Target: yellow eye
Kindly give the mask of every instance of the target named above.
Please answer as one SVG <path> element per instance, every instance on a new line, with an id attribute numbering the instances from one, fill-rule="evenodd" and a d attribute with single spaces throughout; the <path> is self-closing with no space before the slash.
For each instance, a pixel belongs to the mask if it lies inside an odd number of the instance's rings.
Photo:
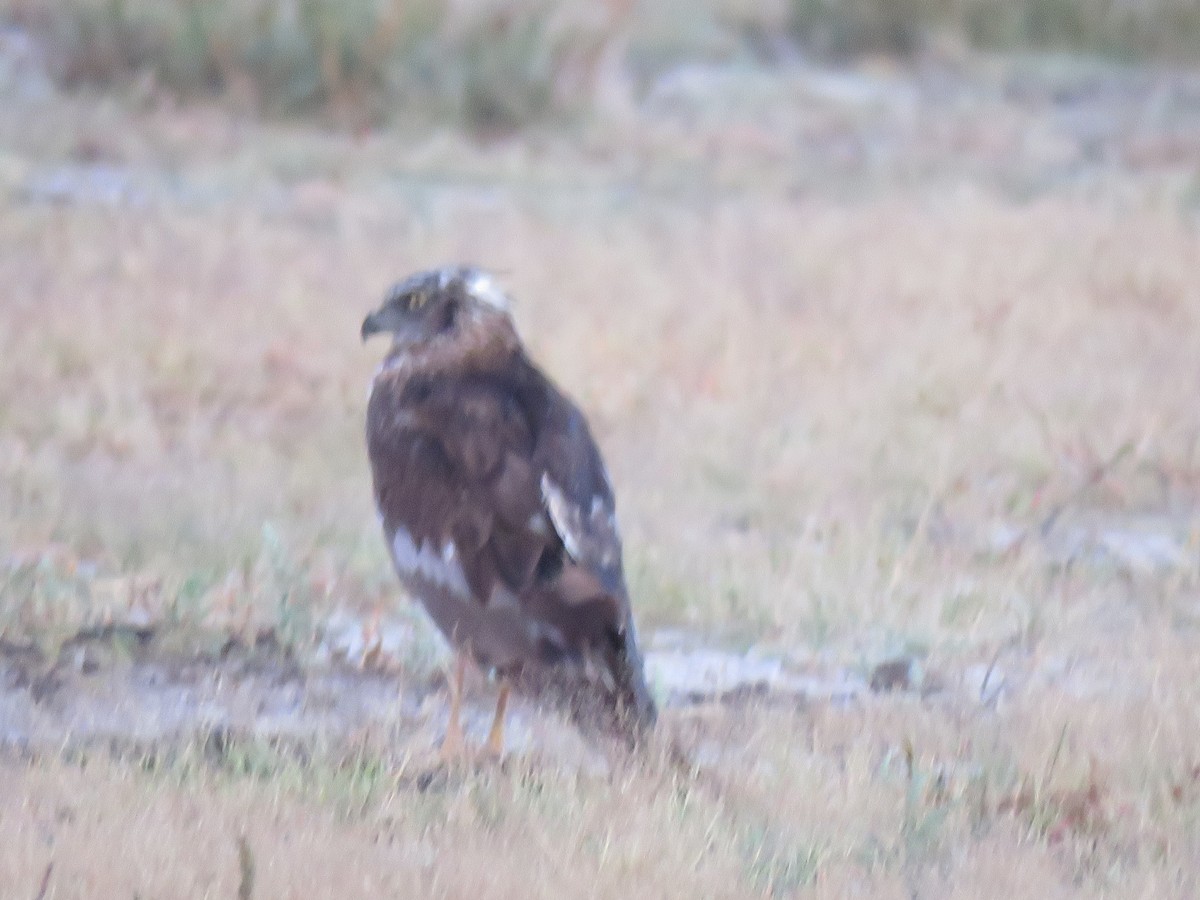
<path id="1" fill-rule="evenodd" d="M 428 299 L 428 294 L 424 291 L 419 291 L 411 295 L 410 294 L 409 307 L 412 310 L 417 310 L 424 306 Z"/>

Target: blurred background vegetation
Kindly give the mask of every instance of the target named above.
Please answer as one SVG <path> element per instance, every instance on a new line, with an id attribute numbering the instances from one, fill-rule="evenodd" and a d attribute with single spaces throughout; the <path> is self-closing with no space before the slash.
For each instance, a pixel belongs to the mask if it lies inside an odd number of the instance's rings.
<path id="1" fill-rule="evenodd" d="M 0 18 L 38 34 L 50 51 L 52 71 L 63 84 L 113 86 L 150 82 L 186 95 L 217 95 L 258 111 L 284 113 L 319 111 L 361 124 L 411 116 L 456 119 L 475 129 L 504 131 L 586 112 L 615 77 L 637 90 L 667 68 L 685 62 L 744 61 L 772 65 L 807 59 L 837 62 L 867 55 L 899 57 L 962 51 L 1072 51 L 1130 60 L 1200 60 L 1200 3 L 1195 0 L 766 0 L 586 0 L 106 0 L 0 0 Z"/>

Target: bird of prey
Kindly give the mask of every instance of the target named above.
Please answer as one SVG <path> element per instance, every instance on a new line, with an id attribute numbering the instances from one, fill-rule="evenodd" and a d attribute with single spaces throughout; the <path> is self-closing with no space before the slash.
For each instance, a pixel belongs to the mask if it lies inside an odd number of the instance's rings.
<path id="1" fill-rule="evenodd" d="M 391 336 L 391 347 L 372 384 L 367 413 L 366 434 L 376 507 L 401 585 L 422 604 L 456 652 L 443 756 L 456 757 L 466 752 L 460 717 L 462 685 L 468 658 L 495 674 L 500 684 L 496 711 L 485 749 L 496 756 L 502 753 L 505 708 L 510 688 L 565 699 L 572 711 L 600 712 L 634 738 L 654 724 L 656 708 L 644 678 L 624 575 L 612 485 L 583 414 L 529 358 L 516 332 L 507 297 L 491 275 L 475 267 L 451 266 L 415 274 L 391 287 L 382 304 L 362 322 L 362 339 L 381 332 Z"/>

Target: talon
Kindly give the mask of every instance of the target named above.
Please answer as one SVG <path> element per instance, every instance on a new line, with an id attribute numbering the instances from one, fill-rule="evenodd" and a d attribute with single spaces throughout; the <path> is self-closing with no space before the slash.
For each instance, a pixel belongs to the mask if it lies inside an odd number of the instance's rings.
<path id="1" fill-rule="evenodd" d="M 440 755 L 443 761 L 449 763 L 459 763 L 466 755 L 465 737 L 461 722 L 461 707 L 466 664 L 466 656 L 460 653 L 456 658 L 455 665 L 450 685 L 451 694 L 449 716 L 445 735 L 440 748 Z"/>
<path id="2" fill-rule="evenodd" d="M 494 717 L 485 746 L 486 755 L 499 759 L 503 756 L 504 748 L 504 723 L 506 708 L 510 690 L 508 682 L 501 682 Z"/>

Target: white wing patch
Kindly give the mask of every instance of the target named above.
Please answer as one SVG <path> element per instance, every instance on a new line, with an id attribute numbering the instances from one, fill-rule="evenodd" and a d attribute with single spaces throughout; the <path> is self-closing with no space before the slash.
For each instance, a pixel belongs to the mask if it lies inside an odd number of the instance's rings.
<path id="1" fill-rule="evenodd" d="M 582 523 L 578 508 L 572 505 L 558 486 L 553 483 L 548 474 L 543 474 L 541 481 L 541 492 L 552 522 L 570 556 L 578 562 L 583 554 L 580 539 L 582 531 Z"/>
<path id="2" fill-rule="evenodd" d="M 403 528 L 397 528 L 392 541 L 392 556 L 399 574 L 405 577 L 418 577 L 447 589 L 462 599 L 470 599 L 470 592 L 463 570 L 457 559 L 457 551 L 453 542 L 449 541 L 438 551 L 435 545 L 426 540 L 418 547 L 409 532 Z"/>
<path id="3" fill-rule="evenodd" d="M 584 510 L 573 504 L 547 474 L 543 474 L 541 485 L 542 495 L 552 524 L 562 540 L 567 553 L 577 562 L 586 562 L 608 568 L 617 564 L 619 560 L 619 540 L 615 515 L 599 494 L 593 497 L 585 521 Z"/>

